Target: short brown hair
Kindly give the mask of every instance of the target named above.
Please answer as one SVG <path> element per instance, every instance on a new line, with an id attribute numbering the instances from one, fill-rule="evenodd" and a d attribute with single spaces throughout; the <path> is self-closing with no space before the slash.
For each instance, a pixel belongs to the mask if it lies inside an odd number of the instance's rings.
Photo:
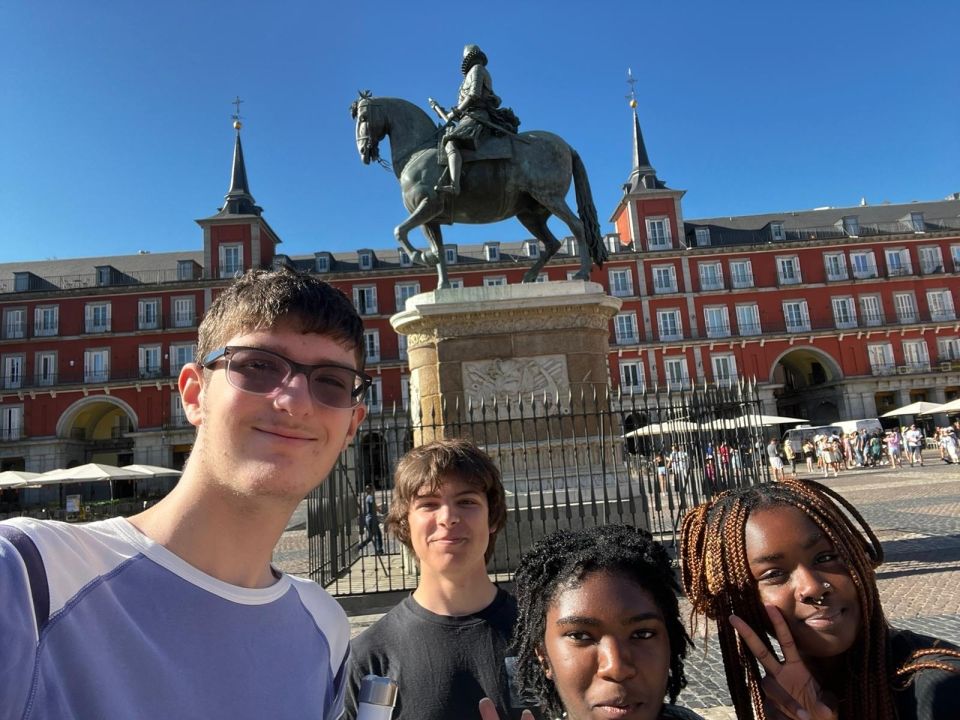
<path id="1" fill-rule="evenodd" d="M 408 518 L 411 503 L 425 488 L 430 492 L 437 492 L 445 482 L 454 477 L 485 493 L 488 505 L 488 517 L 491 534 L 485 554 L 485 560 L 489 561 L 493 554 L 497 534 L 505 524 L 506 510 L 506 500 L 500 472 L 489 456 L 470 441 L 463 439 L 442 439 L 420 446 L 409 451 L 400 459 L 395 472 L 395 484 L 392 502 L 385 521 L 386 529 L 412 551 Z"/>
<path id="2" fill-rule="evenodd" d="M 363 370 L 364 359 L 363 344 L 363 324 L 352 303 L 341 291 L 311 274 L 287 268 L 275 270 L 249 270 L 224 290 L 215 300 L 205 314 L 198 331 L 198 362 L 209 353 L 221 347 L 233 336 L 272 327 L 283 321 L 292 321 L 301 332 L 327 336 L 354 351 L 357 370 Z"/>

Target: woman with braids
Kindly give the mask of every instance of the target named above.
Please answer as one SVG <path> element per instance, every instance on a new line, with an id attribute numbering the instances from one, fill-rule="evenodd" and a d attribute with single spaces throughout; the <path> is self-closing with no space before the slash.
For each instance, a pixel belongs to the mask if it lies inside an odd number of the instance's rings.
<path id="1" fill-rule="evenodd" d="M 681 530 L 680 553 L 683 585 L 694 611 L 716 621 L 728 686 L 739 719 L 850 720 L 953 720 L 960 717 L 960 651 L 932 638 L 890 628 L 882 611 L 874 570 L 883 560 L 883 550 L 874 532 L 855 508 L 834 491 L 816 482 L 790 480 L 727 492 L 692 510 L 684 519 Z M 777 638 L 783 654 L 782 663 L 774 652 L 770 637 Z"/>
<path id="2" fill-rule="evenodd" d="M 696 720 L 699 716 L 673 703 L 686 683 L 682 661 L 691 642 L 679 616 L 678 585 L 665 550 L 645 531 L 619 524 L 572 531 L 559 531 L 541 540 L 522 557 L 514 580 L 518 611 L 513 643 L 517 657 L 515 683 L 523 694 L 535 696 L 546 717 L 573 720 L 616 719 L 629 720 Z M 480 717 L 490 720 L 496 717 L 487 710 Z"/>

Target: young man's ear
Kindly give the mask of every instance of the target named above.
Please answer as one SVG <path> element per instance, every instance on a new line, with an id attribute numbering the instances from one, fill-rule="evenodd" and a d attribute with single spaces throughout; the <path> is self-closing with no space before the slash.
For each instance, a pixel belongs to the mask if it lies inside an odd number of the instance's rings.
<path id="1" fill-rule="evenodd" d="M 199 427 L 202 423 L 203 414 L 201 404 L 201 400 L 203 392 L 203 375 L 204 369 L 196 363 L 186 363 L 181 370 L 178 379 L 178 387 L 185 416 L 190 424 Z"/>
<path id="2" fill-rule="evenodd" d="M 346 449 L 355 436 L 358 428 L 365 417 L 367 410 L 366 405 L 360 404 L 352 411 L 352 416 L 341 448 L 341 452 Z"/>
<path id="3" fill-rule="evenodd" d="M 544 671 L 545 676 L 552 681 L 553 679 L 552 674 L 552 670 L 550 666 L 549 660 L 542 645 L 537 647 L 535 651 L 539 662 Z"/>

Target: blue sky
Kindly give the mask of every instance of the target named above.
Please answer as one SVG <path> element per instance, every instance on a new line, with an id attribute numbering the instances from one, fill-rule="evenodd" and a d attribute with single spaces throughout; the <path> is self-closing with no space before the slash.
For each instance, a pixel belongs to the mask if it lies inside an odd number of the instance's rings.
<path id="1" fill-rule="evenodd" d="M 202 235 L 193 220 L 214 213 L 227 189 L 233 140 L 230 117 L 234 95 L 242 96 L 243 139 L 251 190 L 289 255 L 393 245 L 392 228 L 405 217 L 395 177 L 358 159 L 348 107 L 360 88 L 425 104 L 431 95 L 447 106 L 456 95 L 462 46 L 475 41 L 487 52 L 496 91 L 523 119 L 522 129 L 547 129 L 563 136 L 585 159 L 604 232 L 630 170 L 631 117 L 627 102 L 626 68 L 634 69 L 641 122 L 653 165 L 670 187 L 685 189 L 684 214 L 691 218 L 858 204 L 937 199 L 960 190 L 960 95 L 955 48 L 960 6 L 955 0 L 922 2 L 622 2 L 348 3 L 169 0 L 163 3 L 10 0 L 0 5 L 0 262 L 200 248 Z M 514 220 L 495 225 L 445 227 L 445 240 L 461 243 L 523 239 L 528 233 Z"/>

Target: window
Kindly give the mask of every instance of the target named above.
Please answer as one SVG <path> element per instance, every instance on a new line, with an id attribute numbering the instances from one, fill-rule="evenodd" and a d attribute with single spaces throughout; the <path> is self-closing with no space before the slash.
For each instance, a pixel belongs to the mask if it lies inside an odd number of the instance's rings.
<path id="1" fill-rule="evenodd" d="M 925 232 L 925 224 L 923 212 L 910 212 L 910 224 L 914 232 L 920 233 Z"/>
<path id="2" fill-rule="evenodd" d="M 365 361 L 368 363 L 378 363 L 380 360 L 380 348 L 379 331 L 375 329 L 364 331 L 364 341 Z"/>
<path id="3" fill-rule="evenodd" d="M 921 273 L 925 275 L 938 273 L 942 273 L 944 270 L 941 250 L 939 246 L 931 246 L 929 247 L 923 247 L 919 248 L 919 256 Z"/>
<path id="4" fill-rule="evenodd" d="M 368 389 L 365 398 L 365 403 L 368 409 L 373 412 L 378 412 L 382 410 L 382 381 L 379 377 L 373 379 L 371 384 Z"/>
<path id="5" fill-rule="evenodd" d="M 171 344 L 169 353 L 170 359 L 170 375 L 174 377 L 178 376 L 183 366 L 186 364 L 194 362 L 196 358 L 196 344 Z"/>
<path id="6" fill-rule="evenodd" d="M 243 248 L 241 244 L 222 244 L 219 248 L 219 274 L 220 278 L 232 278 L 243 273 Z"/>
<path id="7" fill-rule="evenodd" d="M 486 243 L 484 246 L 485 259 L 489 262 L 496 262 L 500 260 L 499 243 Z"/>
<path id="8" fill-rule="evenodd" d="M 951 245 L 951 250 L 952 272 L 960 272 L 960 245 Z"/>
<path id="9" fill-rule="evenodd" d="M 315 253 L 315 272 L 320 273 L 328 273 L 330 270 L 330 256 L 325 253 Z"/>
<path id="10" fill-rule="evenodd" d="M 577 275 L 579 271 L 577 270 L 568 270 L 566 274 L 566 278 L 568 281 L 577 280 L 579 279 L 575 276 Z"/>
<path id="11" fill-rule="evenodd" d="M 711 356 L 711 362 L 713 370 L 714 382 L 719 386 L 729 386 L 733 384 L 737 381 L 737 375 L 735 358 L 733 354 L 716 354 Z"/>
<path id="12" fill-rule="evenodd" d="M 23 429 L 23 406 L 4 406 L 0 407 L 0 440 L 8 441 L 13 440 L 18 440 L 21 438 Z"/>
<path id="13" fill-rule="evenodd" d="M 782 222 L 773 222 L 770 226 L 771 238 L 775 241 L 781 241 L 785 240 L 784 226 Z"/>
<path id="14" fill-rule="evenodd" d="M 408 336 L 400 334 L 398 334 L 398 355 L 400 360 L 408 360 Z"/>
<path id="15" fill-rule="evenodd" d="M 738 332 L 741 335 L 757 335 L 761 333 L 758 305 L 755 303 L 738 305 L 737 304 L 736 309 Z"/>
<path id="16" fill-rule="evenodd" d="M 677 293 L 676 271 L 673 265 L 653 266 L 654 293 Z"/>
<path id="17" fill-rule="evenodd" d="M 405 310 L 405 303 L 408 298 L 420 293 L 420 286 L 419 282 L 410 282 L 408 283 L 398 283 L 395 287 L 396 312 Z"/>
<path id="18" fill-rule="evenodd" d="M 57 380 L 57 352 L 49 351 L 35 353 L 35 366 L 36 384 L 39 386 L 51 386 L 56 384 Z"/>
<path id="19" fill-rule="evenodd" d="M 927 301 L 930 314 L 930 319 L 934 321 L 944 321 L 957 319 L 952 295 L 949 290 L 934 290 L 927 292 Z"/>
<path id="20" fill-rule="evenodd" d="M 824 255 L 824 259 L 827 279 L 829 281 L 846 280 L 848 277 L 845 255 L 842 253 L 830 253 Z"/>
<path id="21" fill-rule="evenodd" d="M 690 386 L 690 379 L 687 369 L 687 361 L 685 356 L 678 357 L 664 357 L 664 368 L 668 390 L 688 389 Z"/>
<path id="22" fill-rule="evenodd" d="M 646 226 L 649 249 L 663 249 L 672 247 L 669 218 L 667 217 L 661 217 L 657 218 L 646 218 Z"/>
<path id="23" fill-rule="evenodd" d="M 447 265 L 456 264 L 458 256 L 458 252 L 457 245 L 444 245 L 445 258 Z"/>
<path id="24" fill-rule="evenodd" d="M 360 270 L 371 270 L 373 267 L 373 259 L 371 251 L 358 251 L 358 264 Z"/>
<path id="25" fill-rule="evenodd" d="M 177 280 L 180 281 L 193 280 L 196 276 L 196 263 L 192 260 L 177 260 Z"/>
<path id="26" fill-rule="evenodd" d="M 161 345 L 148 345 L 146 346 L 140 346 L 138 356 L 139 377 L 143 379 L 156 378 L 161 376 Z"/>
<path id="27" fill-rule="evenodd" d="M 410 256 L 403 250 L 399 250 L 399 263 L 401 267 L 411 267 L 412 263 Z"/>
<path id="28" fill-rule="evenodd" d="M 539 244 L 535 241 L 528 241 L 524 243 L 524 252 L 527 257 L 532 258 L 538 258 L 540 253 Z"/>
<path id="29" fill-rule="evenodd" d="M 706 307 L 704 310 L 706 329 L 707 338 L 729 337 L 731 333 L 727 306 L 718 306 L 716 307 Z"/>
<path id="30" fill-rule="evenodd" d="M 640 361 L 626 361 L 620 363 L 620 387 L 622 392 L 630 394 L 637 392 L 643 392 L 645 387 L 643 363 Z"/>
<path id="31" fill-rule="evenodd" d="M 940 361 L 956 360 L 960 360 L 960 338 L 956 337 L 942 337 L 938 339 L 938 357 Z"/>
<path id="32" fill-rule="evenodd" d="M 697 227 L 695 230 L 695 238 L 697 246 L 710 246 L 710 229 L 706 227 Z"/>
<path id="33" fill-rule="evenodd" d="M 719 262 L 713 263 L 703 263 L 699 264 L 699 273 L 701 290 L 717 290 L 723 288 L 722 268 Z"/>
<path id="34" fill-rule="evenodd" d="M 170 424 L 173 426 L 180 427 L 189 425 L 189 421 L 187 420 L 179 393 L 174 392 L 171 396 L 171 411 Z"/>
<path id="35" fill-rule="evenodd" d="M 545 283 L 550 281 L 547 272 L 542 272 L 537 275 L 535 282 L 538 283 Z"/>
<path id="36" fill-rule="evenodd" d="M 160 325 L 159 311 L 160 303 L 159 299 L 138 300 L 138 329 L 142 330 L 153 329 L 158 329 Z"/>
<path id="37" fill-rule="evenodd" d="M 465 286 L 462 278 L 451 278 L 449 282 L 450 285 L 450 289 L 461 289 Z"/>
<path id="38" fill-rule="evenodd" d="M 111 329 L 111 303 L 88 303 L 85 307 L 85 331 L 88 333 L 94 333 L 109 332 Z"/>
<path id="39" fill-rule="evenodd" d="M 783 311 L 785 320 L 786 330 L 789 332 L 810 331 L 810 327 L 808 310 L 806 300 L 800 301 L 787 301 L 783 303 Z"/>
<path id="40" fill-rule="evenodd" d="M 873 251 L 864 251 L 860 252 L 850 252 L 850 261 L 852 266 L 854 278 L 861 279 L 877 277 L 876 263 Z"/>
<path id="41" fill-rule="evenodd" d="M 860 315 L 864 326 L 879 326 L 884 324 L 885 320 L 880 297 L 875 295 L 868 295 L 866 296 L 860 296 Z"/>
<path id="42" fill-rule="evenodd" d="M 867 346 L 868 359 L 871 369 L 873 375 L 890 375 L 895 373 L 895 367 L 892 346 L 889 342 L 880 344 L 872 344 Z"/>
<path id="43" fill-rule="evenodd" d="M 172 298 L 173 314 L 173 326 L 179 328 L 193 326 L 195 318 L 195 298 L 191 296 Z"/>
<path id="44" fill-rule="evenodd" d="M 19 339 L 26 337 L 26 311 L 23 309 L 6 309 L 4 312 L 4 339 Z"/>
<path id="45" fill-rule="evenodd" d="M 732 287 L 737 288 L 753 287 L 752 264 L 750 260 L 738 260 L 730 262 L 730 272 Z"/>
<path id="46" fill-rule="evenodd" d="M 404 410 L 408 410 L 410 402 L 410 375 L 402 374 L 400 378 L 401 396 L 401 403 Z"/>
<path id="47" fill-rule="evenodd" d="M 787 257 L 781 256 L 777 258 L 778 277 L 781 285 L 798 284 L 801 282 L 800 269 L 798 259 L 795 255 Z"/>
<path id="48" fill-rule="evenodd" d="M 925 340 L 904 340 L 902 344 L 905 365 L 913 372 L 925 372 L 930 370 L 930 366 L 928 348 Z"/>
<path id="49" fill-rule="evenodd" d="M 23 384 L 24 360 L 24 355 L 8 355 L 3 357 L 3 379 L 2 386 L 6 389 L 16 389 L 21 388 Z"/>
<path id="50" fill-rule="evenodd" d="M 611 294 L 616 297 L 628 297 L 633 295 L 632 275 L 630 269 L 609 269 L 609 281 Z"/>
<path id="51" fill-rule="evenodd" d="M 354 286 L 353 293 L 354 304 L 357 310 L 360 315 L 372 315 L 378 313 L 377 304 L 377 297 L 376 286 Z"/>
<path id="52" fill-rule="evenodd" d="M 832 306 L 835 323 L 835 327 L 839 329 L 855 328 L 857 325 L 856 310 L 853 297 L 843 297 L 841 298 L 832 298 Z"/>
<path id="53" fill-rule="evenodd" d="M 842 218 L 842 224 L 844 232 L 851 237 L 856 237 L 860 235 L 858 216 L 847 216 Z"/>
<path id="54" fill-rule="evenodd" d="M 889 277 L 897 277 L 912 274 L 909 252 L 904 249 L 885 250 L 886 263 Z"/>
<path id="55" fill-rule="evenodd" d="M 670 310 L 662 310 L 657 312 L 657 322 L 660 340 L 677 340 L 682 338 L 682 325 L 680 311 L 675 308 Z"/>
<path id="56" fill-rule="evenodd" d="M 912 293 L 897 293 L 893 296 L 896 315 L 899 323 L 904 324 L 918 322 L 918 317 L 915 299 Z"/>
<path id="57" fill-rule="evenodd" d="M 578 244 L 576 239 L 572 237 L 567 237 L 564 241 L 566 247 L 566 251 L 568 255 L 573 256 L 578 256 L 579 252 Z"/>
<path id="58" fill-rule="evenodd" d="M 485 276 L 483 279 L 483 283 L 484 287 L 506 286 L 506 280 L 505 276 Z"/>
<path id="59" fill-rule="evenodd" d="M 615 335 L 617 344 L 633 344 L 638 342 L 637 321 L 635 313 L 620 313 L 615 316 Z"/>
<path id="60" fill-rule="evenodd" d="M 84 382 L 88 383 L 99 382 L 105 382 L 109 380 L 109 351 L 106 349 L 98 349 L 84 351 Z"/>
<path id="61" fill-rule="evenodd" d="M 51 305 L 49 306 L 38 306 L 35 308 L 34 329 L 35 336 L 54 336 L 58 334 L 58 305 Z"/>

